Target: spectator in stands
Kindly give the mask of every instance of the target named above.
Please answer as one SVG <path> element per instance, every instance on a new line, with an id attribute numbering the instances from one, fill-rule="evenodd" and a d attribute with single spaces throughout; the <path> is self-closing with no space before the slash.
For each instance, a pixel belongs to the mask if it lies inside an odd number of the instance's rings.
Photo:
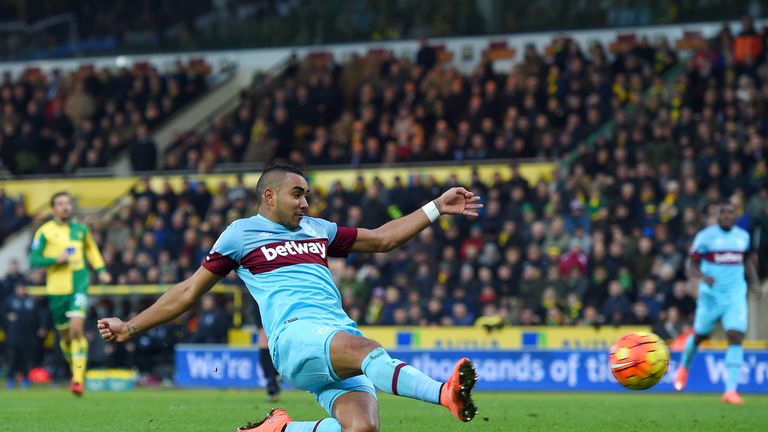
<path id="1" fill-rule="evenodd" d="M 692 315 L 695 309 L 695 301 L 689 293 L 689 288 L 685 281 L 681 280 L 674 283 L 672 290 L 665 297 L 665 301 L 663 307 L 664 311 L 672 307 L 676 308 L 677 315 L 684 320 L 692 322 Z"/>
<path id="2" fill-rule="evenodd" d="M 655 259 L 652 240 L 648 237 L 642 237 L 637 244 L 637 251 L 631 255 L 630 270 L 633 278 L 637 280 L 648 277 L 651 273 Z"/>
<path id="3" fill-rule="evenodd" d="M 650 326 L 654 324 L 654 322 L 649 315 L 648 307 L 646 303 L 641 301 L 636 301 L 632 306 L 632 314 L 629 320 L 629 323 L 636 325 Z"/>
<path id="4" fill-rule="evenodd" d="M 42 327 L 42 310 L 34 299 L 28 295 L 26 286 L 22 283 L 16 285 L 13 293 L 5 302 L 3 310 L 3 318 L 6 337 L 5 343 L 6 347 L 6 356 L 8 360 L 7 383 L 7 389 L 13 389 L 17 378 L 21 377 L 21 388 L 29 388 L 30 383 L 28 375 L 34 359 L 33 357 L 37 350 L 37 345 L 42 343 L 42 339 L 47 333 L 47 329 Z"/>
<path id="5" fill-rule="evenodd" d="M 460 302 L 455 302 L 452 307 L 451 320 L 452 324 L 458 326 L 470 326 L 474 324 L 475 320 L 474 316 L 468 309 L 467 304 Z"/>
<path id="6" fill-rule="evenodd" d="M 423 68 L 425 74 L 430 72 L 437 63 L 437 54 L 434 48 L 430 46 L 427 38 L 421 38 L 420 43 L 420 47 L 417 53 L 416 59 L 416 63 Z"/>
<path id="7" fill-rule="evenodd" d="M 679 336 L 682 331 L 683 327 L 678 310 L 674 305 L 665 310 L 663 321 L 657 323 L 653 328 L 654 333 L 658 334 L 662 339 L 671 340 Z"/>
<path id="8" fill-rule="evenodd" d="M 201 309 L 197 319 L 197 329 L 191 336 L 191 341 L 195 343 L 226 343 L 227 330 L 230 324 L 225 315 L 221 310 L 216 307 L 214 295 L 209 295 L 204 296 L 201 302 Z"/>
<path id="9" fill-rule="evenodd" d="M 606 322 L 615 325 L 621 325 L 630 322 L 631 304 L 628 298 L 624 292 L 619 281 L 617 280 L 612 280 L 608 286 L 608 297 L 604 304 L 601 312 Z"/>
<path id="10" fill-rule="evenodd" d="M 142 124 L 137 129 L 135 141 L 131 145 L 130 155 L 133 171 L 151 171 L 155 169 L 157 162 L 157 148 L 155 142 L 150 139 L 148 127 L 144 124 Z"/>
<path id="11" fill-rule="evenodd" d="M 14 293 L 17 286 L 25 284 L 25 276 L 20 270 L 18 260 L 14 259 L 11 259 L 8 264 L 6 276 L 0 283 L 0 305 L 4 302 L 6 298 Z"/>
<path id="12" fill-rule="evenodd" d="M 4 188 L 0 188 L 0 219 L 0 245 L 12 233 L 29 223 L 31 219 L 27 214 L 23 200 L 19 199 L 13 199 L 6 195 Z"/>
<path id="13" fill-rule="evenodd" d="M 654 323 L 658 320 L 662 305 L 656 290 L 656 282 L 652 279 L 646 279 L 641 283 L 641 287 L 637 299 L 639 302 L 643 302 L 646 306 L 648 316 Z"/>
<path id="14" fill-rule="evenodd" d="M 427 304 L 426 319 L 427 325 L 441 325 L 444 321 L 445 316 L 443 302 L 442 300 L 436 297 L 432 297 Z"/>

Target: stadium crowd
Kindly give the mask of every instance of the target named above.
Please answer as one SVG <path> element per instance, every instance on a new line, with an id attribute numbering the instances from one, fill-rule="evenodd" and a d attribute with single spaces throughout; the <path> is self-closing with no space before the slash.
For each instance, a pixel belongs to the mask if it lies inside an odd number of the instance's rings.
<path id="1" fill-rule="evenodd" d="M 530 45 L 522 55 L 524 60 L 509 74 L 496 73 L 491 61 L 482 61 L 471 76 L 464 76 L 455 68 L 442 65 L 439 52 L 425 40 L 414 59 L 396 57 L 390 52 L 374 52 L 339 66 L 329 54 L 317 53 L 301 60 L 291 59 L 280 76 L 257 87 L 243 98 L 234 116 L 216 118 L 205 133 L 188 132 L 177 137 L 175 147 L 165 158 L 165 168 L 210 171 L 216 164 L 261 161 L 277 158 L 288 159 L 298 165 L 350 165 L 540 157 L 557 158 L 573 149 L 609 119 L 612 112 L 640 99 L 641 92 L 677 64 L 677 54 L 664 39 L 655 44 L 644 38 L 610 59 L 605 47 L 595 42 L 585 51 L 571 39 L 556 39 L 545 54 Z"/>
<path id="2" fill-rule="evenodd" d="M 139 63 L 128 69 L 97 69 L 87 65 L 69 72 L 55 70 L 49 74 L 37 69 L 28 69 L 19 77 L 13 78 L 10 73 L 4 73 L 0 85 L 0 128 L 0 174 L 26 175 L 33 174 L 59 175 L 72 173 L 81 168 L 104 168 L 118 155 L 130 147 L 133 169 L 140 171 L 154 169 L 157 149 L 149 137 L 149 131 L 181 107 L 188 103 L 206 89 L 205 77 L 209 71 L 209 66 L 195 62 L 184 64 L 177 62 L 172 70 L 160 72 L 149 64 Z"/>
<path id="3" fill-rule="evenodd" d="M 301 165 L 339 164 L 355 166 L 407 161 L 480 161 L 487 159 L 546 157 L 569 162 L 550 179 L 524 179 L 515 163 L 485 184 L 476 175 L 469 186 L 483 197 L 486 207 L 479 219 L 443 218 L 403 248 L 387 254 L 357 255 L 330 263 L 347 311 L 358 323 L 373 325 L 581 325 L 651 324 L 662 337 L 675 338 L 689 327 L 695 303 L 682 267 L 693 235 L 714 218 L 716 204 L 727 199 L 737 207 L 740 225 L 754 233 L 763 272 L 768 254 L 768 111 L 768 74 L 764 51 L 743 56 L 734 39 L 756 33 L 748 28 L 735 36 L 725 28 L 716 40 L 706 43 L 676 72 L 677 54 L 664 40 L 654 44 L 642 38 L 609 58 L 601 45 L 591 45 L 587 54 L 573 41 L 560 38 L 546 54 L 527 49 L 524 60 L 510 76 L 499 75 L 485 62 L 469 77 L 438 65 L 436 53 L 425 45 L 413 61 L 376 54 L 339 66 L 313 57 L 292 61 L 278 78 L 244 98 L 233 119 L 218 119 L 206 135 L 185 134 L 165 161 L 166 168 L 196 168 L 204 173 L 219 163 L 255 158 L 288 160 Z M 254 192 L 243 183 L 208 185 L 187 180 L 178 192 L 167 181 L 159 191 L 151 189 L 149 178 L 136 187 L 112 219 L 91 221 L 93 235 L 117 284 L 172 283 L 191 275 L 229 221 L 256 213 Z M 312 213 L 347 226 L 375 227 L 396 216 L 413 211 L 451 185 L 414 175 L 389 185 L 361 180 L 350 190 L 337 184 L 312 200 Z M 143 338 L 148 355 L 159 355 L 181 334 L 193 339 L 198 326 L 210 324 L 210 333 L 225 326 L 233 305 L 224 297 L 211 297 L 204 308 Z M 129 316 L 143 305 L 104 299 L 94 305 L 101 315 Z M 43 274 L 31 271 L 28 284 L 41 284 Z M 238 283 L 232 273 L 226 281 Z"/>

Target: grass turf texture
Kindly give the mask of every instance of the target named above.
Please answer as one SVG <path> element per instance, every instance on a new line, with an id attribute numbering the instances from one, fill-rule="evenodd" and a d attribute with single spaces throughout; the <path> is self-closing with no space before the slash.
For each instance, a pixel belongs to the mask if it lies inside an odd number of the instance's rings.
<path id="1" fill-rule="evenodd" d="M 420 431 L 609 431 L 613 432 L 630 431 L 764 431 L 768 421 L 768 396 L 745 395 L 747 404 L 738 407 L 719 403 L 719 395 L 618 393 L 608 394 L 561 393 L 481 393 L 475 397 L 480 413 L 471 423 L 462 424 L 442 408 L 407 399 L 380 394 L 380 409 L 383 431 L 399 432 Z M 0 430 L 32 432 L 73 431 L 125 432 L 148 431 L 232 431 L 249 421 L 259 421 L 273 405 L 265 401 L 264 391 L 140 390 L 123 393 L 88 393 L 79 400 L 64 390 L 34 389 L 29 391 L 0 391 Z M 298 392 L 286 392 L 277 406 L 284 408 L 297 420 L 313 420 L 326 416 L 309 394 Z"/>

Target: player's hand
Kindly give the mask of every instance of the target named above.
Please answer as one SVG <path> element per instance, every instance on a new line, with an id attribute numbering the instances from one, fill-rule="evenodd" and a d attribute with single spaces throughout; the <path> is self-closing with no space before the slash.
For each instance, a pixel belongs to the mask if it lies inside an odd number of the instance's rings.
<path id="1" fill-rule="evenodd" d="M 715 282 L 715 279 L 711 276 L 707 275 L 703 275 L 702 279 L 706 284 L 710 286 L 714 286 Z"/>
<path id="2" fill-rule="evenodd" d="M 103 271 L 98 273 L 98 277 L 99 281 L 103 284 L 107 284 L 111 283 L 112 279 L 111 275 L 108 271 Z"/>
<path id="3" fill-rule="evenodd" d="M 66 252 L 62 252 L 56 259 L 56 263 L 59 264 L 64 264 L 68 263 L 69 259 L 70 256 L 68 252 L 64 251 Z"/>
<path id="4" fill-rule="evenodd" d="M 102 338 L 109 342 L 124 342 L 130 339 L 131 335 L 129 331 L 129 325 L 118 318 L 109 318 L 98 320 L 97 327 Z"/>
<path id="5" fill-rule="evenodd" d="M 441 214 L 449 214 L 471 216 L 478 216 L 477 210 L 482 208 L 484 204 L 480 203 L 480 197 L 462 187 L 455 187 L 448 190 L 434 201 Z"/>

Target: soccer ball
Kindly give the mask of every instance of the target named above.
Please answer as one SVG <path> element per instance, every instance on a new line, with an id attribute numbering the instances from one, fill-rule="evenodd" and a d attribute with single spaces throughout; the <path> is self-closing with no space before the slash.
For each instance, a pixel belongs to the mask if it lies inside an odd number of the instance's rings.
<path id="1" fill-rule="evenodd" d="M 609 363 L 611 372 L 617 381 L 625 387 L 634 390 L 643 390 L 651 388 L 659 382 L 668 370 L 669 362 L 669 352 L 666 345 L 657 335 L 647 332 L 631 332 L 622 337 L 610 348 Z"/>

